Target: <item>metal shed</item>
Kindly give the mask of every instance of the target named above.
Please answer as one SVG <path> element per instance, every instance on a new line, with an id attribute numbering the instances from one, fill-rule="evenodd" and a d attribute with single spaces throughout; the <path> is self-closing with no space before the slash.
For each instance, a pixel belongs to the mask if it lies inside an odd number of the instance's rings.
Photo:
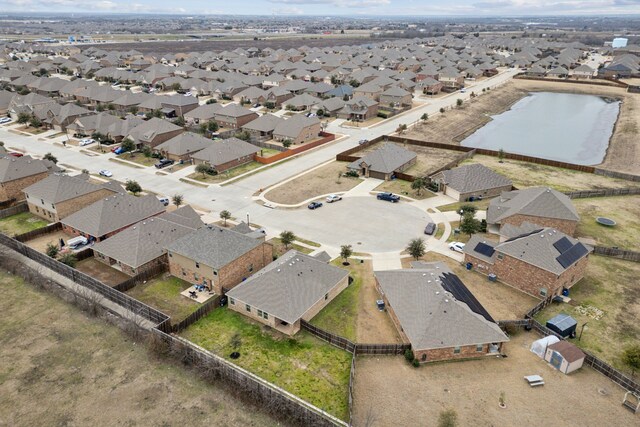
<path id="1" fill-rule="evenodd" d="M 564 338 L 571 336 L 575 338 L 575 332 L 577 325 L 577 321 L 570 316 L 566 314 L 559 314 L 546 322 L 546 327 L 559 334 Z"/>

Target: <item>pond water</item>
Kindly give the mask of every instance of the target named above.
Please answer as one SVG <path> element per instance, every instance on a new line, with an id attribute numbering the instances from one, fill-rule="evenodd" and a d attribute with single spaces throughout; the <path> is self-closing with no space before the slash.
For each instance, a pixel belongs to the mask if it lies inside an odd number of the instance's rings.
<path id="1" fill-rule="evenodd" d="M 620 106 L 618 101 L 609 102 L 599 96 L 562 93 L 535 92 L 514 104 L 511 109 L 499 115 L 494 116 L 492 121 L 462 141 L 461 146 L 498 150 L 549 159 L 583 165 L 595 165 L 601 163 L 604 159 Z"/>

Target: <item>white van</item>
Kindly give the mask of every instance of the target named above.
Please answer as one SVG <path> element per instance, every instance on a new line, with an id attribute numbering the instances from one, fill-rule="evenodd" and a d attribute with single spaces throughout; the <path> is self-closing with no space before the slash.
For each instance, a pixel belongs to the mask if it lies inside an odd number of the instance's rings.
<path id="1" fill-rule="evenodd" d="M 67 246 L 72 249 L 77 249 L 87 244 L 88 242 L 87 238 L 83 236 L 79 236 L 72 238 L 67 241 Z"/>

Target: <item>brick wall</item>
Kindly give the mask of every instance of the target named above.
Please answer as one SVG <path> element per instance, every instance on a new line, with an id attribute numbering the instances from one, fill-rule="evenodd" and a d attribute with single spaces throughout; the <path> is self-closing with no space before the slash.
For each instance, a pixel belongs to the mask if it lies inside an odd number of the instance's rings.
<path id="1" fill-rule="evenodd" d="M 173 131 L 163 133 L 156 136 L 152 141 L 144 142 L 143 145 L 147 145 L 153 148 L 182 133 L 185 130 L 181 128 Z"/>
<path id="2" fill-rule="evenodd" d="M 24 200 L 25 196 L 23 190 L 29 186 L 47 177 L 49 172 L 43 172 L 41 173 L 32 175 L 11 181 L 0 183 L 0 202 L 1 202 L 13 199 L 18 200 Z"/>
<path id="3" fill-rule="evenodd" d="M 463 201 L 467 200 L 470 196 L 477 196 L 481 195 L 484 198 L 489 198 L 499 196 L 503 192 L 512 190 L 512 186 L 510 185 L 479 191 L 472 192 L 460 194 L 458 201 Z"/>
<path id="4" fill-rule="evenodd" d="M 349 278 L 347 275 L 344 279 L 339 282 L 328 292 L 328 296 L 326 299 L 323 297 L 318 301 L 303 314 L 302 319 L 309 321 L 314 317 L 327 305 L 345 289 L 346 289 L 348 285 Z"/>
<path id="5" fill-rule="evenodd" d="M 484 357 L 495 353 L 489 353 L 489 344 L 482 344 L 482 350 L 478 351 L 476 345 L 463 346 L 459 347 L 459 353 L 456 353 L 454 347 L 420 350 L 414 350 L 414 357 L 422 363 L 450 360 L 475 358 Z M 501 352 L 504 347 L 504 343 L 501 343 L 499 347 Z"/>
<path id="6" fill-rule="evenodd" d="M 551 227 L 568 235 L 573 236 L 577 225 L 577 221 L 565 220 L 540 217 L 518 214 L 516 214 L 501 220 L 501 225 L 508 224 L 519 226 L 524 222 L 530 222 L 538 225 L 542 227 Z"/>
<path id="7" fill-rule="evenodd" d="M 30 212 L 47 220 L 51 220 L 57 222 L 66 217 L 105 197 L 112 196 L 113 192 L 107 189 L 98 189 L 98 190 L 88 194 L 68 200 L 54 204 L 44 201 L 44 203 L 39 199 L 31 197 L 27 197 Z"/>

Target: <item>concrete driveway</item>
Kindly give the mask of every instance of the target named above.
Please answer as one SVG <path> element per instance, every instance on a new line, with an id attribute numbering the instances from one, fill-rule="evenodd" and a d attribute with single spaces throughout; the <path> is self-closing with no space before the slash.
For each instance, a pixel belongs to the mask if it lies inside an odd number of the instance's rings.
<path id="1" fill-rule="evenodd" d="M 290 230 L 304 238 L 337 248 L 345 244 L 352 244 L 354 252 L 364 252 L 368 253 L 402 251 L 407 245 L 410 239 L 423 236 L 424 228 L 431 219 L 427 213 L 406 202 L 392 203 L 378 200 L 373 196 L 348 197 L 339 202 L 324 205 L 317 210 L 310 210 L 305 207 L 293 210 L 276 210 L 269 218 L 270 225 L 282 230 Z"/>

